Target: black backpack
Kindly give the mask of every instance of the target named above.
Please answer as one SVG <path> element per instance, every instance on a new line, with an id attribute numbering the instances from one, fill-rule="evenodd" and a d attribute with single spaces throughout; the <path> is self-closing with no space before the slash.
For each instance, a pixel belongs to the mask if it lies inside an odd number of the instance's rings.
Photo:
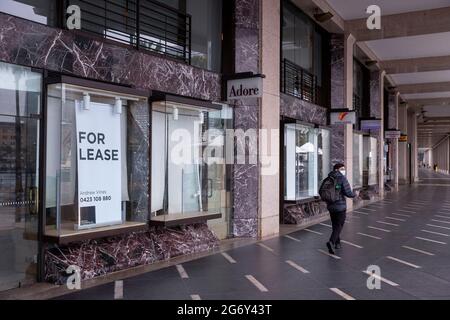
<path id="1" fill-rule="evenodd" d="M 329 176 L 328 177 L 324 179 L 319 190 L 319 194 L 322 200 L 329 204 L 335 202 L 339 200 L 340 193 L 340 189 L 337 185 L 337 179 L 333 177 Z"/>

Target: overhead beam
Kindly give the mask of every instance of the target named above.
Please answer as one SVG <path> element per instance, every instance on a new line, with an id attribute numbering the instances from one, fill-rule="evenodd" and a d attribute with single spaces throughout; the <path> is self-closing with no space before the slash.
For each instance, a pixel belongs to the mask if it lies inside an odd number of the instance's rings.
<path id="1" fill-rule="evenodd" d="M 430 105 L 450 105 L 450 98 L 431 98 L 429 99 L 413 99 L 407 100 L 408 102 L 409 107 L 419 106 Z"/>
<path id="2" fill-rule="evenodd" d="M 430 92 L 443 92 L 450 91 L 450 82 L 437 82 L 435 83 L 426 83 L 414 84 L 402 85 L 398 85 L 396 89 L 397 90 L 403 94 L 412 94 Z"/>
<path id="3" fill-rule="evenodd" d="M 444 70 L 450 70 L 450 56 L 440 56 L 438 57 L 431 57 L 417 58 L 407 59 L 389 60 L 381 61 L 380 64 L 385 71 L 389 74 L 414 73 L 419 72 L 437 71 Z"/>
<path id="4" fill-rule="evenodd" d="M 346 32 L 352 33 L 358 41 L 367 41 L 392 38 L 412 36 L 445 32 L 450 31 L 450 7 L 403 13 L 384 16 L 381 17 L 381 29 L 369 30 L 367 27 L 367 18 L 351 20 L 345 22 Z"/>

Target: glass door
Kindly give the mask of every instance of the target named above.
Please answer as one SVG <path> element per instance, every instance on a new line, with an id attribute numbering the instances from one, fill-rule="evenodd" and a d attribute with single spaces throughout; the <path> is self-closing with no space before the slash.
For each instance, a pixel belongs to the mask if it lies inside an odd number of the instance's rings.
<path id="1" fill-rule="evenodd" d="M 37 243 L 38 224 L 39 164 L 39 140 L 41 88 L 41 74 L 33 72 L 28 68 L 8 64 L 0 63 L 0 100 L 2 104 L 0 111 L 0 251 L 2 255 L 0 262 L 0 291 L 9 289 L 36 282 L 38 248 Z"/>

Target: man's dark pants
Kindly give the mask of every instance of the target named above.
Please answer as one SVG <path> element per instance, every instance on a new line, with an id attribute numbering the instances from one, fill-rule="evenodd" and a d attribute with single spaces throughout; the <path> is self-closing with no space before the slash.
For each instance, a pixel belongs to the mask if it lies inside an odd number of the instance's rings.
<path id="1" fill-rule="evenodd" d="M 346 211 L 330 211 L 330 213 L 332 224 L 332 233 L 330 239 L 330 240 L 333 244 L 337 244 L 340 243 L 340 235 L 344 225 L 346 218 Z"/>

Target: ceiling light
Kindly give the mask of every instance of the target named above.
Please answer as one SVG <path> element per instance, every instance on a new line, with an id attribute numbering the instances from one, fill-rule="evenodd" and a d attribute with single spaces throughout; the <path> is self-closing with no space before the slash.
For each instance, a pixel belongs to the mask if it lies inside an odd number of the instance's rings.
<path id="1" fill-rule="evenodd" d="M 314 17 L 318 22 L 322 23 L 328 21 L 332 19 L 334 15 L 330 12 L 326 12 L 322 13 L 316 13 L 315 12 Z"/>

